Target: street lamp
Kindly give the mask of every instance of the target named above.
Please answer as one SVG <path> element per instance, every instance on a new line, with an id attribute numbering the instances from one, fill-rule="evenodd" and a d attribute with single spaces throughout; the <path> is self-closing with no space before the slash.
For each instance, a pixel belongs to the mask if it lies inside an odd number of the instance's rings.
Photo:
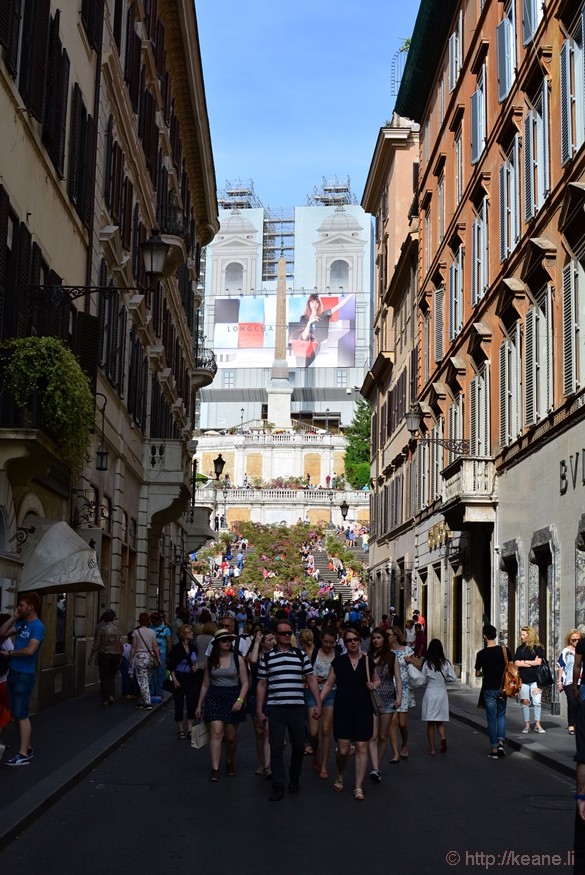
<path id="1" fill-rule="evenodd" d="M 349 509 L 349 505 L 348 505 L 346 500 L 344 499 L 340 506 L 340 509 L 343 520 L 345 521 L 347 517 Z"/>
<path id="2" fill-rule="evenodd" d="M 329 529 L 334 529 L 332 518 L 332 508 L 333 504 L 334 492 L 333 491 L 329 491 L 328 493 L 328 497 L 330 502 L 329 523 Z"/>
<path id="3" fill-rule="evenodd" d="M 217 458 L 213 460 L 214 471 L 216 479 L 216 481 L 219 481 L 226 463 L 221 454 L 219 454 Z"/>
<path id="4" fill-rule="evenodd" d="M 151 279 L 161 279 L 164 275 L 164 267 L 169 248 L 167 244 L 163 242 L 160 236 L 160 229 L 154 228 L 149 239 L 141 243 L 140 247 L 147 276 Z"/>
<path id="5" fill-rule="evenodd" d="M 330 410 L 328 407 L 325 411 L 326 421 L 326 433 L 329 433 L 329 418 Z"/>
<path id="6" fill-rule="evenodd" d="M 468 441 L 464 439 L 452 439 L 430 438 L 415 436 L 420 432 L 420 428 L 422 417 L 422 412 L 419 405 L 412 405 L 409 411 L 405 416 L 406 426 L 413 439 L 424 445 L 428 445 L 433 444 L 441 446 L 450 451 L 461 455 L 469 452 L 470 446 Z"/>
<path id="7" fill-rule="evenodd" d="M 241 415 L 240 433 L 244 432 L 243 431 L 243 425 L 244 415 L 245 409 L 242 407 L 240 411 Z"/>
<path id="8" fill-rule="evenodd" d="M 101 393 L 96 392 L 96 407 L 101 415 L 101 429 L 100 442 L 96 454 L 96 471 L 108 471 L 108 451 L 105 445 L 105 427 L 105 411 L 107 404 L 107 397 Z M 98 407 L 97 398 L 103 399 L 101 407 Z"/>

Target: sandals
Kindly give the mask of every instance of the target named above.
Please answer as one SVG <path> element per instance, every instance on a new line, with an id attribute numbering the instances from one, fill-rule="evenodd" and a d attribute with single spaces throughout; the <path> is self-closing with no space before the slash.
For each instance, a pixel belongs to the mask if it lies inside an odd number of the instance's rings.
<path id="1" fill-rule="evenodd" d="M 357 801 L 364 801 L 365 797 L 362 789 L 357 787 L 354 791 L 354 799 Z"/>
<path id="2" fill-rule="evenodd" d="M 336 780 L 333 785 L 334 791 L 339 793 L 343 791 L 344 785 L 344 776 L 339 774 L 338 773 Z"/>
<path id="3" fill-rule="evenodd" d="M 569 727 L 568 730 L 568 734 L 573 736 L 575 735 L 575 731 L 573 727 Z"/>
<path id="4" fill-rule="evenodd" d="M 185 731 L 182 730 L 178 732 L 178 739 L 183 740 L 187 738 L 187 733 L 186 735 Z"/>
<path id="5" fill-rule="evenodd" d="M 319 778 L 323 780 L 327 780 L 328 778 L 328 773 L 326 770 L 322 769 L 319 773 Z"/>
<path id="6" fill-rule="evenodd" d="M 442 753 L 446 753 L 447 751 L 447 742 L 446 738 L 442 737 L 440 743 L 440 752 Z"/>

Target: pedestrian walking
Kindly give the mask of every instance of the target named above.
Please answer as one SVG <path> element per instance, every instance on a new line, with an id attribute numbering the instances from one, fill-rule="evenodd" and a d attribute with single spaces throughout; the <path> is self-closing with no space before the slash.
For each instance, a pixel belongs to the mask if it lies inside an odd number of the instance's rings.
<path id="1" fill-rule="evenodd" d="M 139 697 L 136 707 L 150 710 L 152 706 L 150 690 L 150 678 L 156 661 L 160 666 L 160 654 L 154 630 L 149 628 L 150 616 L 146 611 L 139 614 L 139 624 L 133 632 L 132 642 L 131 661 L 134 668 L 134 673 L 139 689 Z"/>
<path id="2" fill-rule="evenodd" d="M 115 684 L 116 676 L 120 668 L 123 649 L 123 639 L 119 628 L 116 623 L 116 613 L 111 609 L 105 611 L 102 617 L 103 622 L 98 625 L 97 632 L 88 659 L 88 666 L 90 666 L 95 656 L 99 675 L 101 704 L 105 706 L 113 705 L 115 701 Z"/>
<path id="3" fill-rule="evenodd" d="M 30 592 L 19 597 L 15 612 L 0 627 L 0 638 L 15 636 L 14 648 L 8 651 L 9 667 L 7 682 L 10 712 L 18 727 L 19 735 L 19 752 L 6 761 L 5 765 L 13 767 L 28 765 L 34 756 L 34 752 L 31 746 L 32 727 L 29 715 L 30 700 L 34 689 L 39 652 L 46 634 L 45 628 L 38 616 L 40 605 L 40 596 L 35 592 Z"/>
<path id="4" fill-rule="evenodd" d="M 435 756 L 435 731 L 440 737 L 440 753 L 447 753 L 447 743 L 445 725 L 449 720 L 449 704 L 446 684 L 457 680 L 452 664 L 446 658 L 441 641 L 433 638 L 428 647 L 427 656 L 422 666 L 415 656 L 409 657 L 409 661 L 421 668 L 426 687 L 421 708 L 421 720 L 427 723 L 427 735 L 429 746 L 429 756 Z"/>
<path id="5" fill-rule="evenodd" d="M 571 629 L 565 637 L 565 646 L 559 655 L 557 662 L 557 684 L 560 691 L 564 691 L 567 699 L 567 703 L 568 731 L 570 735 L 574 735 L 576 722 L 577 710 L 577 705 L 573 693 L 573 673 L 575 658 L 575 650 L 581 639 L 581 633 L 576 629 Z"/>
<path id="6" fill-rule="evenodd" d="M 513 658 L 508 648 L 497 644 L 497 630 L 492 624 L 486 624 L 483 628 L 482 633 L 484 648 L 477 652 L 475 663 L 475 676 L 483 678 L 478 705 L 485 707 L 488 733 L 491 748 L 488 756 L 492 759 L 503 758 L 506 754 L 505 750 L 506 726 L 505 720 L 506 714 L 507 698 L 501 695 L 503 677 L 507 661 L 511 662 Z"/>
<path id="7" fill-rule="evenodd" d="M 304 753 L 304 679 L 316 700 L 315 716 L 320 716 L 321 710 L 318 685 L 310 662 L 303 650 L 291 647 L 292 627 L 288 620 L 280 619 L 275 624 L 276 647 L 262 657 L 258 664 L 257 703 L 257 720 L 263 724 L 265 720 L 263 711 L 265 700 L 268 720 L 273 788 L 269 801 L 280 801 L 284 796 L 285 779 L 284 754 L 285 733 L 288 729 L 291 750 L 288 790 L 292 794 L 298 793 Z"/>
<path id="8" fill-rule="evenodd" d="M 167 660 L 167 666 L 173 686 L 174 710 L 174 718 L 178 728 L 178 738 L 182 740 L 190 737 L 196 710 L 199 688 L 197 681 L 197 651 L 193 640 L 194 630 L 190 624 L 184 623 L 178 630 L 178 643 L 171 648 Z M 184 725 L 184 710 L 186 702 L 186 708 L 187 726 Z"/>

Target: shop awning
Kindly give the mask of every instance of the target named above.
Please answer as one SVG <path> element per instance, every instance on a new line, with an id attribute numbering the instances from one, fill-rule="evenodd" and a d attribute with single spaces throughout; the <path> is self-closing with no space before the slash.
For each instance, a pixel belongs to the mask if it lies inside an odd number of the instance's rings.
<path id="1" fill-rule="evenodd" d="M 96 552 L 84 541 L 79 537 L 67 523 L 29 515 L 26 519 L 26 525 L 29 530 L 28 538 L 22 547 L 22 556 L 24 564 L 18 592 L 35 590 L 41 593 L 82 592 L 101 590 L 105 587 L 99 570 Z"/>

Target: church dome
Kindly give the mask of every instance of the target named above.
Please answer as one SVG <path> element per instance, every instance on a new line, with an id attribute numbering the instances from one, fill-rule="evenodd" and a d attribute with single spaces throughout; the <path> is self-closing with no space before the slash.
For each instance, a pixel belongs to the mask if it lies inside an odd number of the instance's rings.
<path id="1" fill-rule="evenodd" d="M 243 213 L 240 210 L 236 209 L 230 212 L 228 219 L 222 222 L 221 229 L 223 235 L 230 234 L 248 235 L 252 234 L 256 234 L 257 230 L 251 221 L 245 217 Z"/>

